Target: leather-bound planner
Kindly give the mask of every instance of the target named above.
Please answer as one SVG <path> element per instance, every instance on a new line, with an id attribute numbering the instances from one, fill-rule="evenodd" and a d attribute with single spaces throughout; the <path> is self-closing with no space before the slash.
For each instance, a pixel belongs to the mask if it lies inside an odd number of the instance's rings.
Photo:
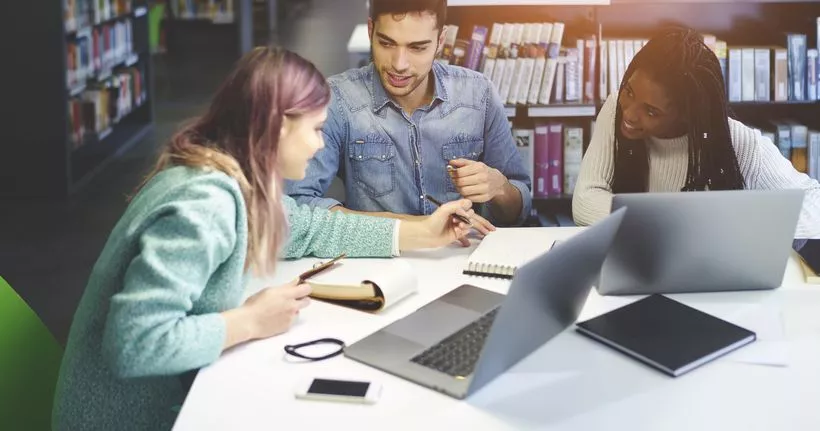
<path id="1" fill-rule="evenodd" d="M 409 264 L 400 260 L 386 259 L 347 259 L 337 263 L 332 267 L 305 281 L 312 287 L 311 298 L 330 303 L 369 312 L 376 312 L 396 303 L 417 290 L 417 278 Z"/>

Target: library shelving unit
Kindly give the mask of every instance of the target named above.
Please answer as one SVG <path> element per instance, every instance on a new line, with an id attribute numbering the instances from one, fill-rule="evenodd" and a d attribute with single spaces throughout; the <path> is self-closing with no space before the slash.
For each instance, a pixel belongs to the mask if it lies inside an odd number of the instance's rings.
<path id="1" fill-rule="evenodd" d="M 47 2 L 9 2 L 8 12 L 0 13 L 0 25 L 9 43 L 4 60 L 4 79 L 0 80 L 6 106 L 0 136 L 0 198 L 48 198 L 69 196 L 97 173 L 108 162 L 145 136 L 152 128 L 154 119 L 151 92 L 151 66 L 148 42 L 147 8 L 144 0 L 63 0 Z"/>
<path id="2" fill-rule="evenodd" d="M 209 94 L 215 92 L 222 79 L 241 56 L 252 49 L 254 30 L 253 12 L 254 4 L 251 0 L 166 0 L 168 4 L 165 27 L 166 33 L 167 52 L 164 59 L 169 69 L 173 69 L 176 81 L 168 83 L 175 94 Z"/>
<path id="3" fill-rule="evenodd" d="M 645 41 L 663 27 L 669 25 L 685 25 L 711 38 L 707 43 L 728 66 L 724 71 L 727 92 L 738 91 L 729 96 L 730 107 L 738 119 L 768 134 L 781 149 L 812 176 L 820 176 L 820 133 L 799 143 L 781 135 L 782 122 L 797 124 L 811 136 L 814 130 L 820 131 L 820 69 L 815 50 L 819 48 L 820 2 L 812 0 L 522 0 L 449 0 L 447 24 L 458 26 L 457 38 L 467 55 L 476 25 L 487 29 L 484 46 L 491 45 L 493 25 L 563 22 L 562 57 L 566 48 L 577 48 L 581 53 L 586 45 L 575 43 L 580 39 L 591 39 L 595 48 L 592 63 L 595 69 L 591 93 L 587 93 L 582 81 L 577 99 L 572 102 L 524 103 L 509 103 L 506 108 L 513 129 L 532 129 L 537 125 L 553 121 L 583 127 L 585 151 L 599 109 L 607 96 L 618 89 L 601 74 L 609 74 L 609 65 L 601 54 L 602 46 L 614 41 Z M 548 214 L 553 221 L 556 215 L 571 220 L 571 190 L 534 199 L 534 206 L 540 214 Z M 748 86 L 731 73 L 733 60 L 742 65 L 734 70 L 757 70 L 753 60 L 741 60 L 741 52 L 751 48 L 766 49 L 758 58 L 768 69 L 764 79 Z M 793 68 L 803 75 L 803 96 L 792 90 Z M 780 63 L 783 72 L 777 70 L 777 47 L 787 58 Z M 817 147 L 815 151 L 801 147 L 815 138 Z M 526 34 L 517 38 L 526 45 Z M 776 75 L 786 79 L 784 94 L 783 84 Z M 796 42 L 790 38 L 795 34 L 799 35 Z"/>

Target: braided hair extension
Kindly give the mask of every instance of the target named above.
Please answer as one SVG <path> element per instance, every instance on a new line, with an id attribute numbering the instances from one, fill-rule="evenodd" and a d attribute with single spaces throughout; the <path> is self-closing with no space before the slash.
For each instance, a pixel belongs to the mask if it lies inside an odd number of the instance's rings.
<path id="1" fill-rule="evenodd" d="M 627 68 L 621 86 L 621 92 L 635 71 L 639 69 L 664 88 L 686 124 L 689 143 L 688 150 L 688 166 L 686 183 L 681 191 L 724 190 L 743 189 L 745 185 L 731 139 L 728 120 L 732 114 L 727 104 L 724 81 L 719 61 L 715 55 L 703 42 L 702 36 L 690 29 L 673 28 L 650 40 L 635 56 Z M 645 192 L 648 186 L 649 164 L 646 141 L 626 139 L 616 125 L 615 129 L 614 172 L 611 182 L 612 193 L 626 193 Z M 622 112 L 619 105 L 616 109 L 615 125 L 621 124 Z"/>

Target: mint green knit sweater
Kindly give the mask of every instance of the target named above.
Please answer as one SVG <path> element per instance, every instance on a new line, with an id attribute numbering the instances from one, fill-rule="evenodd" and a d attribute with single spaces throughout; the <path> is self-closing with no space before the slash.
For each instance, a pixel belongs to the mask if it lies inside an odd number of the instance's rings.
<path id="1" fill-rule="evenodd" d="M 219 313 L 240 305 L 246 281 L 244 270 L 248 240 L 246 208 L 237 182 L 220 172 L 174 167 L 157 174 L 135 197 L 113 230 L 93 270 L 73 321 L 62 365 L 55 398 L 53 421 L 54 430 L 166 430 L 172 427 L 176 414 L 172 408 L 182 404 L 185 395 L 178 375 L 211 364 L 220 356 L 225 338 L 225 324 Z M 290 224 L 290 239 L 283 252 L 285 259 L 311 255 L 325 257 L 345 252 L 352 257 L 389 257 L 392 252 L 394 221 L 386 219 L 351 215 L 298 205 L 286 196 L 284 200 Z"/>

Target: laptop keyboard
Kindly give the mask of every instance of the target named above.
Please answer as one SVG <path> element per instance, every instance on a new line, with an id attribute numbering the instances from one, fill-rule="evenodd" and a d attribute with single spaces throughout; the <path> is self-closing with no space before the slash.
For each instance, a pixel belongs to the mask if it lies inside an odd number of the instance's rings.
<path id="1" fill-rule="evenodd" d="M 437 370 L 452 376 L 469 376 L 473 371 L 497 312 L 498 307 L 476 320 L 411 359 L 411 361 L 420 365 Z"/>

